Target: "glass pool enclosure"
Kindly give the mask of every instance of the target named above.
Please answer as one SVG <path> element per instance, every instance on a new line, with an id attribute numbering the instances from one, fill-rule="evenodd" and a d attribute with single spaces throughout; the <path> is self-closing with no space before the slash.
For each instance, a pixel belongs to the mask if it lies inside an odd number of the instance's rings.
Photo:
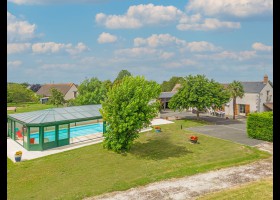
<path id="1" fill-rule="evenodd" d="M 99 111 L 102 105 L 85 105 L 83 106 L 78 106 L 59 108 L 53 108 L 44 110 L 13 114 L 8 114 L 8 137 L 14 140 L 28 150 L 34 151 L 38 150 L 39 151 L 57 147 L 87 140 L 95 139 L 102 136 L 106 129 L 106 123 L 102 119 L 102 117 Z"/>

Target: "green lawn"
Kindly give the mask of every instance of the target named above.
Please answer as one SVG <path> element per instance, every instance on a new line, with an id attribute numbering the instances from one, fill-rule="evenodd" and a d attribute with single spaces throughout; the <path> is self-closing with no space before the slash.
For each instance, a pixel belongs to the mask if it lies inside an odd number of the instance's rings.
<path id="1" fill-rule="evenodd" d="M 39 104 L 31 103 L 27 103 L 11 104 L 11 103 L 6 105 L 9 107 L 17 107 L 16 112 L 12 111 L 7 111 L 8 114 L 20 113 L 24 112 L 28 112 L 33 111 L 46 109 L 50 108 L 54 108 L 56 106 L 52 105 L 43 104 L 37 103 Z"/>
<path id="2" fill-rule="evenodd" d="M 199 138 L 199 144 L 190 144 L 188 138 L 193 132 L 181 130 L 181 126 L 186 127 L 202 125 L 202 122 L 177 120 L 175 124 L 161 125 L 162 133 L 149 132 L 141 133 L 139 137 L 135 142 L 130 152 L 126 154 L 119 154 L 103 149 L 101 144 L 97 144 L 28 161 L 17 163 L 13 163 L 8 160 L 8 178 L 7 182 L 8 190 L 8 199 L 81 199 L 85 197 L 91 196 L 118 190 L 123 190 L 161 180 L 174 177 L 181 177 L 220 168 L 249 163 L 258 159 L 270 157 L 269 153 L 257 150 L 257 149 L 203 135 L 196 134 Z"/>
<path id="3" fill-rule="evenodd" d="M 204 196 L 200 198 L 197 199 L 200 200 L 272 200 L 273 198 L 273 184 L 272 177 L 268 177 L 270 178 L 267 178 L 256 181 L 249 183 L 244 184 L 233 188 L 224 190 L 219 192 L 212 193 Z"/>

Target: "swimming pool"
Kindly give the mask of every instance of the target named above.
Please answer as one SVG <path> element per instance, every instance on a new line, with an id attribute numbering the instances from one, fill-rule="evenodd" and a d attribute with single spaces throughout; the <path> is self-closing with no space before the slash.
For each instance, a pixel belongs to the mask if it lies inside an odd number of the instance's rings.
<path id="1" fill-rule="evenodd" d="M 75 137 L 98 133 L 102 132 L 103 134 L 103 124 L 101 123 L 95 123 L 97 124 L 92 124 L 84 125 L 80 126 L 70 127 L 70 138 L 74 138 Z M 48 131 L 44 132 L 44 139 L 48 139 L 49 143 L 51 141 L 55 141 L 55 132 L 53 129 L 52 131 Z M 59 140 L 65 139 L 67 138 L 68 130 L 66 129 L 60 129 L 58 134 Z M 39 143 L 39 133 L 34 133 L 30 135 L 30 138 L 34 138 L 35 143 Z"/>

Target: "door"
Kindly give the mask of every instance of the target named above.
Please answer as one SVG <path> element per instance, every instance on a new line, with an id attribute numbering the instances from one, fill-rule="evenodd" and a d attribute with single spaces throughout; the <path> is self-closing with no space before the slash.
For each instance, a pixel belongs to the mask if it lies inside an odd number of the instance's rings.
<path id="1" fill-rule="evenodd" d="M 250 106 L 251 105 L 247 104 L 245 106 L 245 115 L 247 116 L 250 112 Z"/>

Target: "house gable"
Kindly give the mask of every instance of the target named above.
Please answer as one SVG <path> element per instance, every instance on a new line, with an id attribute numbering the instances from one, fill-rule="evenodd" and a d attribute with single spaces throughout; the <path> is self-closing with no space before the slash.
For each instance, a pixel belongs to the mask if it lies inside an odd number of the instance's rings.
<path id="1" fill-rule="evenodd" d="M 50 97 L 51 95 L 50 89 L 53 88 L 55 88 L 62 93 L 64 97 L 73 85 L 76 87 L 74 83 L 64 83 L 62 84 L 46 84 L 41 87 L 36 93 L 36 94 L 41 95 L 45 97 Z"/>

